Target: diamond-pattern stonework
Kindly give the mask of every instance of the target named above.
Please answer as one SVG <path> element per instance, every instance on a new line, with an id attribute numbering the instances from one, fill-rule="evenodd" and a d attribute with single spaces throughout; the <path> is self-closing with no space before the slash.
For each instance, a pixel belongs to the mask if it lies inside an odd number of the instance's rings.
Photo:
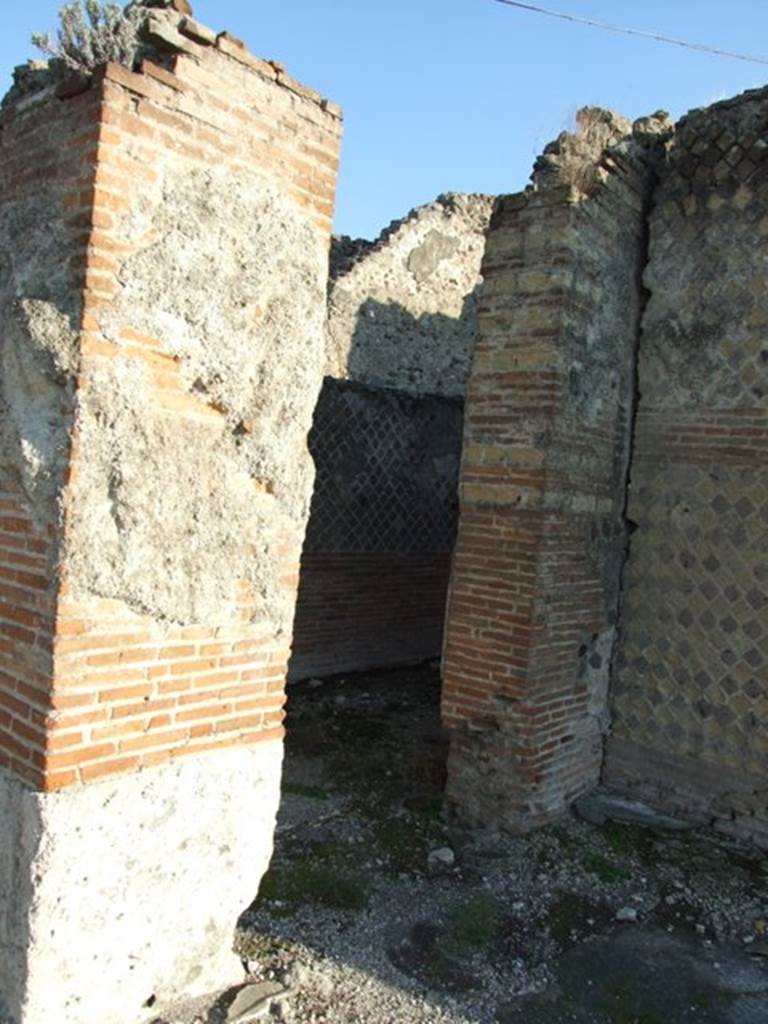
<path id="1" fill-rule="evenodd" d="M 768 244 L 768 91 L 760 90 L 691 114 L 679 124 L 662 169 L 650 226 L 650 261 L 644 278 L 650 294 L 643 321 L 639 352 L 639 399 L 628 515 L 635 524 L 624 581 L 621 638 L 612 694 L 613 728 L 604 775 L 607 783 L 716 824 L 724 830 L 764 842 L 768 833 L 768 591 L 768 290 L 764 284 Z"/>
<path id="2" fill-rule="evenodd" d="M 632 505 L 643 513 L 632 543 L 632 571 L 624 598 L 622 651 L 614 691 L 614 731 L 641 737 L 653 732 L 655 744 L 672 753 L 684 749 L 753 774 L 765 771 L 765 731 L 768 726 L 768 616 L 758 613 L 767 600 L 760 583 L 768 566 L 763 515 L 768 513 L 768 475 L 741 468 L 689 468 L 683 475 L 677 466 L 647 467 L 635 484 Z M 658 551 L 666 550 L 671 557 L 659 557 Z"/>
<path id="3" fill-rule="evenodd" d="M 415 398 L 399 393 L 326 379 L 318 404 L 308 444 L 316 465 L 316 480 L 304 552 L 318 553 L 389 552 L 426 554 L 451 552 L 456 531 L 458 474 L 462 427 L 462 403 L 441 397 Z"/>

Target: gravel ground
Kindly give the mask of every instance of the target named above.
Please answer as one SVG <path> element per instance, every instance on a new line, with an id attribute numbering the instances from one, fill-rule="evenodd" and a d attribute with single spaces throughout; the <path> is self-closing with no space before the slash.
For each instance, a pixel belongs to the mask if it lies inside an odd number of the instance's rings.
<path id="1" fill-rule="evenodd" d="M 263 1004 L 267 1016 L 291 1024 L 493 1024 L 500 1021 L 619 1024 L 676 1024 L 685 1020 L 765 1024 L 768 1014 L 768 862 L 759 852 L 700 831 L 676 833 L 608 821 L 602 828 L 571 818 L 524 838 L 464 829 L 445 814 L 440 797 L 444 780 L 445 747 L 438 720 L 439 680 L 434 666 L 305 683 L 291 687 L 283 800 L 272 867 L 256 901 L 241 920 L 235 945 L 255 981 L 274 981 L 286 991 Z M 644 991 L 671 985 L 669 978 L 634 977 L 632 966 L 659 961 L 691 976 L 685 991 L 684 1005 L 661 1016 L 644 1011 Z M 182 1017 L 211 1023 L 227 1018 L 225 1002 Z M 622 950 L 621 966 L 601 971 L 606 949 Z M 585 996 L 569 973 L 595 975 Z"/>

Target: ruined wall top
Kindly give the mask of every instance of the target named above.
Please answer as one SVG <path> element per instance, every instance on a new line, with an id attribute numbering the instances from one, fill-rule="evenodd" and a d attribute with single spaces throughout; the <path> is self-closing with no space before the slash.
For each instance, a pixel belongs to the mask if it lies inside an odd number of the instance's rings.
<path id="1" fill-rule="evenodd" d="M 122 64 L 130 70 L 142 70 L 146 61 L 172 71 L 176 59 L 181 55 L 201 60 L 209 48 L 223 53 L 304 100 L 311 101 L 333 118 L 341 120 L 341 107 L 289 76 L 280 62 L 256 57 L 250 53 L 243 41 L 227 31 L 217 31 L 197 21 L 187 0 L 136 0 L 125 7 L 118 40 L 105 52 L 97 44 L 81 57 L 55 56 L 48 60 L 33 59 L 13 69 L 13 86 L 2 99 L 3 111 L 20 107 L 52 93 L 63 99 L 87 88 L 93 73 L 99 66 L 112 61 Z"/>
<path id="2" fill-rule="evenodd" d="M 486 232 L 495 199 L 484 195 L 448 194 L 394 222 L 373 242 L 345 238 L 334 239 L 331 257 L 327 372 L 333 377 L 418 394 L 464 395 L 476 322 L 476 295 Z"/>
<path id="3" fill-rule="evenodd" d="M 658 145 L 671 137 L 674 125 L 666 111 L 658 111 L 634 122 L 612 111 L 596 107 L 583 107 L 576 113 L 576 132 L 563 132 L 552 142 L 547 145 L 536 161 L 531 177 L 533 184 L 528 191 L 537 191 L 548 188 L 565 186 L 571 189 L 575 198 L 589 194 L 608 179 L 608 172 L 604 162 L 615 154 L 629 159 L 641 157 L 650 149 L 657 150 Z"/>

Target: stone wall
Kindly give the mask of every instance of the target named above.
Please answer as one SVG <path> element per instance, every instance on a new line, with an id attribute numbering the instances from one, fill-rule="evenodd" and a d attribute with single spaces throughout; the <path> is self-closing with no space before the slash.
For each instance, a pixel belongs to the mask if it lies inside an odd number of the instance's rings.
<path id="1" fill-rule="evenodd" d="M 316 466 L 316 479 L 303 554 L 290 674 L 294 678 L 415 662 L 439 655 L 450 557 L 455 537 L 459 458 L 462 424 L 462 402 L 438 397 L 419 397 L 326 378 L 308 442 Z"/>
<path id="2" fill-rule="evenodd" d="M 486 232 L 493 204 L 492 196 L 449 194 L 411 212 L 405 220 L 391 224 L 373 244 L 341 238 L 334 240 L 329 301 L 328 355 L 327 370 L 329 376 L 418 395 L 464 396 L 471 352 L 476 326 L 476 296 Z"/>
<path id="3" fill-rule="evenodd" d="M 467 820 L 520 830 L 560 814 L 576 795 L 598 782 L 607 725 L 606 701 L 617 622 L 619 576 L 625 548 L 624 498 L 634 399 L 634 353 L 642 300 L 645 218 L 660 120 L 632 125 L 608 113 L 588 109 L 580 113 L 580 134 L 561 136 L 538 162 L 531 190 L 499 200 L 491 225 L 484 261 L 478 333 L 468 391 L 460 489 L 461 512 L 449 599 L 443 670 L 443 719 L 451 734 L 448 795 Z"/>
<path id="4" fill-rule="evenodd" d="M 12 95 L 0 122 L 0 344 L 4 370 L 0 428 L 3 490 L 3 655 L 9 669 L 0 676 L 0 742 L 6 774 L 0 798 L 16 814 L 14 854 L 1 854 L 0 904 L 21 927 L 3 937 L 0 988 L 13 1018 L 28 1024 L 55 1019 L 67 1024 L 134 1023 L 180 991 L 189 996 L 242 976 L 230 946 L 236 915 L 251 901 L 269 857 L 279 789 L 284 688 L 301 548 L 312 493 L 313 466 L 305 444 L 324 370 L 325 285 L 340 131 L 339 110 L 230 38 L 173 14 L 154 11 L 146 39 L 163 50 L 135 72 L 110 64 L 90 78 L 40 80 L 36 91 Z"/>
<path id="5" fill-rule="evenodd" d="M 762 536 L 768 494 L 761 479 L 766 435 L 765 331 L 768 308 L 763 296 L 762 255 L 768 236 L 765 127 L 768 122 L 768 90 L 758 90 L 686 116 L 673 130 L 661 114 L 630 125 L 596 111 L 582 112 L 580 135 L 560 137 L 537 163 L 532 189 L 498 202 L 484 260 L 478 336 L 469 387 L 460 492 L 461 513 L 452 578 L 444 662 L 443 715 L 452 735 L 448 794 L 468 820 L 523 830 L 558 814 L 583 790 L 602 783 L 696 822 L 768 847 L 768 790 L 763 779 L 768 701 L 765 685 L 768 591 Z"/>
<path id="6" fill-rule="evenodd" d="M 763 266 L 768 245 L 768 91 L 763 89 L 691 114 L 679 123 L 661 175 L 650 223 L 650 262 L 644 279 L 651 296 L 643 319 L 639 369 L 640 400 L 628 513 L 634 525 L 625 585 L 621 650 L 612 693 L 613 730 L 605 772 L 606 783 L 670 810 L 768 845 L 768 789 L 765 778 L 768 719 L 768 601 L 765 544 L 768 486 L 764 470 L 768 420 L 767 344 L 768 309 Z"/>
<path id="7" fill-rule="evenodd" d="M 0 1012 L 16 1024 L 134 1024 L 177 994 L 193 995 L 242 976 L 229 944 L 236 914 L 251 901 L 270 854 L 282 755 L 284 688 L 306 525 L 292 668 L 295 677 L 415 660 L 437 652 L 454 524 L 463 393 L 467 391 L 456 538 L 444 646 L 443 718 L 451 734 L 448 796 L 466 820 L 520 831 L 552 819 L 601 777 L 609 786 L 768 848 L 768 792 L 765 785 L 767 567 L 761 549 L 768 494 L 761 472 L 766 436 L 764 249 L 768 235 L 768 90 L 692 113 L 673 131 L 661 115 L 634 123 L 591 109 L 538 160 L 532 188 L 495 204 L 488 197 L 446 196 L 392 227 L 374 244 L 336 241 L 326 334 L 326 278 L 340 129 L 339 110 L 233 40 L 170 12 L 152 12 L 146 60 L 133 71 L 110 63 L 92 76 L 27 75 L 0 112 Z M 480 268 L 485 279 L 467 389 Z"/>
<path id="8" fill-rule="evenodd" d="M 494 200 L 487 196 L 447 195 L 392 224 L 374 243 L 336 237 L 332 246 L 328 329 L 327 380 L 309 443 L 319 472 L 302 564 L 291 673 L 294 678 L 409 663 L 440 655 L 450 554 L 455 528 L 458 465 L 461 446 L 461 404 L 476 325 L 476 297 L 485 233 Z M 347 381 L 347 388 L 331 383 Z"/>

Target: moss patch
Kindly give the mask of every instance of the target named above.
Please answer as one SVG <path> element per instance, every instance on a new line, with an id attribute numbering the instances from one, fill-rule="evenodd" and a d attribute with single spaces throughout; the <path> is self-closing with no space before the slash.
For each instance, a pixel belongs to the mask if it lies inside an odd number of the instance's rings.
<path id="1" fill-rule="evenodd" d="M 625 867 L 597 854 L 587 854 L 582 861 L 585 871 L 602 881 L 606 883 L 610 883 L 628 880 L 631 876 L 631 872 Z"/>
<path id="2" fill-rule="evenodd" d="M 319 786 L 285 782 L 282 787 L 282 791 L 284 795 L 290 795 L 308 798 L 323 801 L 328 800 L 328 792 Z"/>
<path id="3" fill-rule="evenodd" d="M 454 906 L 450 915 L 450 934 L 453 941 L 459 949 L 479 950 L 488 946 L 496 939 L 499 931 L 500 919 L 499 904 L 494 896 L 487 892 L 481 892 Z"/>
<path id="4" fill-rule="evenodd" d="M 359 872 L 354 868 L 355 852 L 343 844 L 329 843 L 315 846 L 294 859 L 282 861 L 272 866 L 262 880 L 256 906 L 279 916 L 286 916 L 294 913 L 299 906 L 306 903 L 320 904 L 342 910 L 360 910 L 366 906 L 368 898 L 367 885 Z"/>

